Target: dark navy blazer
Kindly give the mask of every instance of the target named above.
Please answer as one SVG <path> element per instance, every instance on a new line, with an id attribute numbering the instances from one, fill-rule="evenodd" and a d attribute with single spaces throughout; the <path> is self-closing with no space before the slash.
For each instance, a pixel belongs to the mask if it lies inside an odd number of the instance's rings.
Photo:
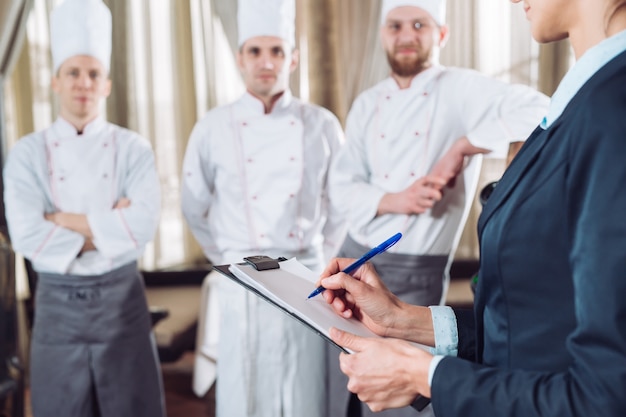
<path id="1" fill-rule="evenodd" d="M 432 401 L 437 417 L 549 417 L 583 416 L 626 417 L 626 51 L 604 66 L 581 88 L 560 117 L 545 131 L 539 128 L 532 134 L 500 181 L 483 210 L 478 224 L 481 249 L 481 265 L 473 315 L 458 311 L 460 358 L 446 357 L 439 364 L 433 377 Z"/>

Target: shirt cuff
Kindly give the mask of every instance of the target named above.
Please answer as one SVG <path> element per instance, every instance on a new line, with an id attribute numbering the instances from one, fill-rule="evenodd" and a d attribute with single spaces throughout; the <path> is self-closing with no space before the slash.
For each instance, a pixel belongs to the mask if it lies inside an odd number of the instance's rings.
<path id="1" fill-rule="evenodd" d="M 434 355 L 457 356 L 458 352 L 458 333 L 456 317 L 452 308 L 445 306 L 430 306 L 433 324 L 435 340 L 435 348 L 430 348 L 430 353 Z"/>
<path id="2" fill-rule="evenodd" d="M 428 379 L 428 383 L 429 387 L 432 387 L 432 381 L 436 368 L 441 360 L 446 356 L 440 355 L 438 355 L 433 357 L 431 361 L 429 366 Z"/>

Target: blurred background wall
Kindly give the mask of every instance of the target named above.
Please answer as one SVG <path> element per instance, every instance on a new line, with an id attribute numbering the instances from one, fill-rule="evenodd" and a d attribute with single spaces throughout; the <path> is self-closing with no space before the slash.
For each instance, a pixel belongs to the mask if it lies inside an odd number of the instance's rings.
<path id="1" fill-rule="evenodd" d="M 188 137 L 194 124 L 207 110 L 235 99 L 245 90 L 234 61 L 237 43 L 236 0 L 104 0 L 113 13 L 114 34 L 111 73 L 114 89 L 104 109 L 110 121 L 139 132 L 151 140 L 156 154 L 163 192 L 162 216 L 157 238 L 144 255 L 143 268 L 151 269 L 203 260 L 201 252 L 185 226 L 179 206 L 179 173 Z M 343 122 L 355 96 L 388 75 L 388 68 L 379 40 L 380 0 L 297 0 L 297 42 L 301 57 L 300 66 L 292 77 L 291 87 L 295 95 L 328 108 Z M 448 22 L 451 36 L 440 58 L 444 65 L 469 67 L 502 80 L 530 85 L 550 95 L 570 65 L 572 60 L 568 42 L 541 47 L 532 40 L 522 8 L 505 0 L 448 0 Z M 49 12 L 60 0 L 2 0 L 0 7 L 0 131 L 2 159 L 20 136 L 47 127 L 56 117 L 57 108 L 50 90 L 51 62 L 49 47 Z M 475 226 L 480 207 L 477 202 L 457 251 L 457 258 L 475 258 L 478 254 Z M 480 185 L 499 177 L 504 169 L 504 161 L 485 159 Z"/>

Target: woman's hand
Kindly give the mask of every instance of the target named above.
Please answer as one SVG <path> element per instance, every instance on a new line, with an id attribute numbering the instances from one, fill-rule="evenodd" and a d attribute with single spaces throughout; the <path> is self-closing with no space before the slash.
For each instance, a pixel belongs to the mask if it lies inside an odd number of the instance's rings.
<path id="1" fill-rule="evenodd" d="M 333 341 L 354 353 L 340 355 L 340 370 L 349 377 L 348 390 L 358 395 L 359 399 L 367 404 L 372 411 L 376 412 L 391 408 L 397 408 L 410 405 L 418 395 L 430 398 L 430 387 L 428 383 L 428 377 L 430 362 L 432 358 L 431 354 L 405 341 L 394 339 L 364 338 L 332 328 L 330 334 Z"/>

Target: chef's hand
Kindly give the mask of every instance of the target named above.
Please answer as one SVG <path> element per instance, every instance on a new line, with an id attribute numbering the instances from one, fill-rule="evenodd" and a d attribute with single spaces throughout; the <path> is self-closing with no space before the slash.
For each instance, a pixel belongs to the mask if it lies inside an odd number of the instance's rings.
<path id="1" fill-rule="evenodd" d="M 83 246 L 80 251 L 79 254 L 82 254 L 89 251 L 93 251 L 97 249 L 96 248 L 92 240 L 86 238 L 84 242 Z"/>
<path id="2" fill-rule="evenodd" d="M 461 173 L 464 168 L 466 156 L 471 156 L 477 154 L 482 154 L 489 153 L 490 150 L 473 146 L 467 137 L 462 137 L 456 141 L 444 155 L 434 166 L 429 175 L 436 176 L 443 179 L 448 187 L 453 187 L 455 184 L 457 176 Z"/>
<path id="3" fill-rule="evenodd" d="M 114 207 L 114 209 L 118 209 L 130 207 L 131 203 L 131 200 L 125 197 L 121 197 L 116 203 Z"/>
<path id="4" fill-rule="evenodd" d="M 431 394 L 428 379 L 430 362 L 433 358 L 431 354 L 402 340 L 393 339 L 364 338 L 333 328 L 329 332 L 333 341 L 339 345 L 353 352 L 352 354 L 340 353 L 340 370 L 349 377 L 348 390 L 358 395 L 359 399 L 367 404 L 372 411 L 376 412 L 391 408 L 397 408 L 410 405 L 419 394 L 429 398 Z"/>
<path id="5" fill-rule="evenodd" d="M 442 197 L 441 189 L 446 185 L 447 180 L 439 175 L 428 175 L 414 181 L 411 185 L 404 190 L 396 193 L 386 193 L 381 199 L 378 206 L 377 215 L 393 213 L 400 214 L 422 214 L 435 205 Z"/>
<path id="6" fill-rule="evenodd" d="M 56 212 L 54 213 L 47 213 L 43 215 L 45 219 L 54 223 L 58 226 L 74 231 L 81 234 L 88 239 L 93 239 L 93 235 L 87 220 L 87 215 L 82 214 L 63 212 Z"/>

